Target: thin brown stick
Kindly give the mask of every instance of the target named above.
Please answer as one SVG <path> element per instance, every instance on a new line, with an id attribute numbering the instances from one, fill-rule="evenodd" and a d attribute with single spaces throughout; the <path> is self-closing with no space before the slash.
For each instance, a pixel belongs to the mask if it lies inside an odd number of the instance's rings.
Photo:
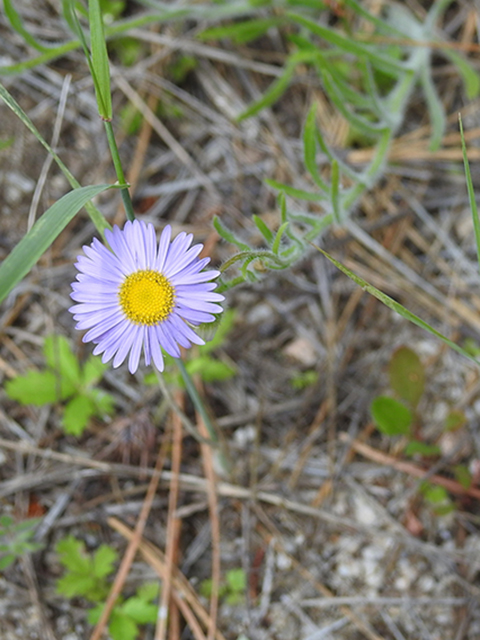
<path id="1" fill-rule="evenodd" d="M 201 449 L 204 469 L 207 482 L 207 495 L 209 508 L 211 528 L 212 552 L 212 588 L 210 602 L 210 624 L 208 630 L 208 640 L 213 640 L 216 633 L 216 625 L 218 610 L 220 580 L 221 574 L 220 549 L 220 526 L 218 514 L 218 503 L 216 489 L 216 476 L 213 463 L 213 453 L 211 447 L 205 443 L 201 443 Z M 197 423 L 200 434 L 206 439 L 209 435 L 208 431 L 200 415 L 197 412 Z"/>
<path id="2" fill-rule="evenodd" d="M 185 613 L 186 607 L 190 610 L 191 616 L 195 617 L 207 628 L 210 624 L 210 620 L 209 615 L 198 600 L 198 597 L 193 588 L 183 574 L 175 566 L 173 570 L 172 580 L 174 588 L 172 595 L 179 607 L 182 614 L 187 621 L 193 633 L 194 629 Z M 166 572 L 165 557 L 161 550 L 156 547 L 148 541 L 142 540 L 139 546 L 139 550 L 147 561 L 163 580 Z M 116 518 L 112 517 L 106 521 L 110 526 L 126 538 L 130 540 L 135 533 Z M 217 629 L 215 633 L 215 640 L 225 640 L 223 634 Z M 205 640 L 205 637 L 201 631 L 201 637 Z"/>
<path id="3" fill-rule="evenodd" d="M 174 564 L 176 538 L 175 513 L 177 506 L 179 490 L 179 476 L 181 460 L 182 446 L 182 423 L 177 413 L 173 410 L 171 414 L 172 426 L 172 474 L 170 483 L 165 554 L 166 564 L 165 578 L 163 582 L 156 630 L 155 635 L 155 640 L 165 640 L 166 636 L 169 607 L 172 585 L 172 575 Z M 176 398 L 177 405 L 182 403 L 183 393 L 179 391 Z"/>
<path id="4" fill-rule="evenodd" d="M 120 594 L 141 540 L 161 476 L 161 470 L 163 467 L 166 455 L 167 445 L 167 441 L 164 440 L 158 454 L 155 467 L 135 529 L 134 534 L 129 543 L 124 555 L 100 618 L 91 636 L 90 640 L 100 640 L 102 634 L 106 626 L 109 617 L 117 599 Z"/>
<path id="5" fill-rule="evenodd" d="M 351 440 L 347 434 L 340 434 L 340 439 L 345 442 L 349 443 L 352 449 L 366 458 L 383 465 L 391 467 L 402 472 L 418 478 L 424 478 L 428 477 L 429 482 L 442 486 L 454 495 L 467 496 L 480 500 L 480 488 L 474 487 L 465 488 L 457 482 L 449 478 L 436 474 L 428 475 L 428 470 L 406 461 L 400 460 L 388 454 L 384 453 L 356 440 Z"/>

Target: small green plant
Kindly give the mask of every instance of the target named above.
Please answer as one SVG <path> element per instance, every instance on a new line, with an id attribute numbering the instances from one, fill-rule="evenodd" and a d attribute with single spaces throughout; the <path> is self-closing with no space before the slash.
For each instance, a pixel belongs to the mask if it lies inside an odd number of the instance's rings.
<path id="1" fill-rule="evenodd" d="M 421 417 L 418 411 L 418 406 L 425 389 L 425 369 L 418 355 L 410 348 L 403 346 L 395 350 L 390 360 L 388 368 L 389 379 L 392 395 L 382 395 L 375 398 L 371 405 L 372 418 L 379 431 L 390 437 L 402 436 L 405 442 L 404 455 L 411 457 L 433 458 L 441 456 L 441 447 L 435 442 L 427 442 L 422 439 L 420 431 Z M 421 484 L 420 492 L 437 515 L 445 515 L 454 508 L 447 491 L 442 487 L 425 482 Z M 442 432 L 455 431 L 465 426 L 466 418 L 463 412 L 457 409 L 450 409 L 442 425 Z M 457 465 L 452 468 L 452 472 L 463 487 L 468 488 L 472 482 L 469 468 L 463 465 Z"/>
<path id="2" fill-rule="evenodd" d="M 290 382 L 291 386 L 296 390 L 302 390 L 308 387 L 313 385 L 317 382 L 318 378 L 318 372 L 313 369 L 307 369 L 309 370 L 301 371 L 296 373 L 291 377 Z"/>
<path id="3" fill-rule="evenodd" d="M 4 570 L 14 563 L 16 559 L 27 553 L 33 552 L 40 549 L 44 546 L 39 543 L 33 542 L 34 531 L 42 518 L 28 519 L 16 524 L 13 518 L 7 515 L 2 515 L 0 518 L 0 570 Z"/>
<path id="4" fill-rule="evenodd" d="M 198 347 L 198 355 L 193 356 L 189 350 L 188 358 L 185 362 L 185 366 L 189 375 L 199 375 L 202 381 L 208 383 L 223 381 L 235 376 L 236 372 L 235 366 L 229 361 L 215 357 L 214 352 L 223 345 L 229 332 L 233 327 L 235 320 L 235 312 L 232 310 L 226 310 L 223 314 L 216 329 L 213 339 Z M 177 371 L 175 364 L 175 359 L 167 354 L 164 355 L 165 363 L 165 370 L 163 376 L 166 383 L 183 388 L 184 384 L 182 377 Z M 144 380 L 146 384 L 157 384 L 157 377 L 155 373 L 151 373 L 146 375 Z"/>
<path id="5" fill-rule="evenodd" d="M 57 581 L 57 593 L 69 598 L 82 597 L 95 606 L 88 611 L 88 620 L 90 624 L 95 624 L 100 619 L 110 587 L 108 577 L 113 571 L 117 556 L 116 552 L 110 545 L 101 545 L 94 554 L 87 554 L 83 542 L 72 536 L 68 536 L 57 544 L 56 550 L 59 555 L 60 562 L 66 570 L 65 575 Z M 139 625 L 155 622 L 157 618 L 158 606 L 152 602 L 158 595 L 159 588 L 157 584 L 146 583 L 138 588 L 135 595 L 125 599 L 119 599 L 111 613 L 109 625 L 109 632 L 113 640 L 135 640 L 139 635 Z"/>
<path id="6" fill-rule="evenodd" d="M 106 367 L 98 357 L 90 356 L 82 367 L 73 352 L 66 338 L 62 336 L 50 336 L 45 339 L 44 352 L 47 367 L 40 371 L 31 370 L 24 375 L 16 377 L 5 384 L 5 391 L 10 398 L 26 405 L 30 404 L 40 406 L 51 403 L 61 402 L 63 411 L 62 425 L 66 433 L 77 436 L 81 435 L 93 416 L 104 417 L 112 413 L 114 402 L 111 395 L 95 387 L 100 380 Z"/>
<path id="7" fill-rule="evenodd" d="M 247 586 L 247 583 L 245 571 L 241 568 L 235 568 L 226 572 L 225 576 L 225 580 L 220 583 L 219 594 L 220 598 L 226 603 L 232 605 L 237 605 L 242 603 L 244 599 Z M 200 591 L 201 595 L 208 599 L 211 596 L 212 588 L 212 579 L 205 579 L 200 586 Z"/>

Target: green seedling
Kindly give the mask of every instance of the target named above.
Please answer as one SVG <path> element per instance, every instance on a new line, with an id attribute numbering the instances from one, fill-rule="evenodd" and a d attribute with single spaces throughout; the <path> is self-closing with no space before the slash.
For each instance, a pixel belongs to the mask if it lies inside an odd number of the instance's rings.
<path id="1" fill-rule="evenodd" d="M 225 580 L 220 583 L 219 590 L 219 597 L 226 603 L 232 605 L 237 605 L 242 603 L 244 599 L 247 586 L 246 574 L 244 570 L 240 568 L 235 568 L 226 572 L 225 576 Z M 206 598 L 210 598 L 212 591 L 212 579 L 203 580 L 200 586 L 200 594 Z"/>
<path id="2" fill-rule="evenodd" d="M 7 515 L 2 515 L 0 518 L 0 570 L 4 570 L 14 563 L 17 559 L 25 554 L 33 552 L 43 548 L 42 544 L 33 541 L 33 537 L 37 526 L 42 518 L 28 519 L 16 524 L 13 518 Z"/>
<path id="3" fill-rule="evenodd" d="M 90 356 L 82 367 L 78 361 L 65 337 L 61 336 L 50 336 L 45 339 L 44 348 L 46 367 L 40 371 L 31 370 L 24 375 L 15 377 L 5 384 L 5 391 L 10 398 L 26 405 L 41 406 L 47 404 L 60 403 L 62 410 L 62 426 L 66 433 L 77 436 L 81 435 L 93 416 L 104 418 L 112 413 L 114 404 L 113 397 L 95 386 L 101 379 L 106 368 L 99 358 Z"/>
<path id="4" fill-rule="evenodd" d="M 308 370 L 296 373 L 290 378 L 290 383 L 295 390 L 302 390 L 306 388 L 315 384 L 318 380 L 318 372 L 313 369 L 308 369 Z"/>
<path id="5" fill-rule="evenodd" d="M 379 396 L 371 403 L 371 413 L 378 430 L 389 437 L 402 436 L 406 442 L 403 453 L 408 457 L 419 456 L 426 458 L 439 458 L 442 454 L 441 447 L 434 442 L 426 442 L 421 439 L 417 431 L 422 422 L 421 414 L 417 409 L 424 392 L 426 375 L 425 369 L 418 355 L 410 348 L 403 346 L 395 350 L 389 363 L 388 371 L 391 393 L 398 397 L 386 396 Z M 436 515 L 445 515 L 451 512 L 454 507 L 446 488 L 425 482 L 421 486 L 420 492 Z M 465 426 L 467 420 L 465 414 L 457 409 L 450 409 L 442 425 L 443 432 L 455 431 Z M 452 472 L 460 485 L 466 489 L 470 487 L 473 478 L 469 470 L 464 464 L 452 467 Z"/>
<path id="6" fill-rule="evenodd" d="M 94 554 L 86 553 L 84 543 L 72 536 L 68 536 L 57 544 L 56 550 L 59 555 L 59 559 L 66 571 L 64 576 L 57 581 L 57 592 L 68 598 L 83 598 L 95 606 L 88 611 L 88 620 L 90 624 L 95 624 L 100 619 L 110 588 L 109 576 L 114 570 L 114 565 L 118 557 L 116 552 L 110 545 L 101 545 Z M 146 583 L 138 588 L 135 595 L 125 599 L 120 598 L 111 613 L 109 624 L 109 632 L 113 640 L 134 640 L 139 637 L 140 632 L 139 625 L 156 622 L 159 607 L 151 602 L 157 598 L 159 589 L 157 584 Z"/>

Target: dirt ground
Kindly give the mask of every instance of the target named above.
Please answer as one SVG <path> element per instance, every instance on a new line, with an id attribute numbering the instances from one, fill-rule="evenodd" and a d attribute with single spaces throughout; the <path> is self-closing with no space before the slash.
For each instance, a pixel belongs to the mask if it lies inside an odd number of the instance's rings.
<path id="1" fill-rule="evenodd" d="M 171 385 L 169 391 L 144 382 L 147 367 L 130 376 L 126 366 L 107 370 L 99 386 L 114 397 L 115 410 L 108 420 L 94 419 L 80 438 L 65 434 L 61 427 L 61 405 L 23 406 L 6 397 L 4 382 L 44 363 L 43 338 L 56 333 L 67 337 L 82 363 L 90 354 L 68 312 L 76 257 L 97 232 L 83 210 L 0 307 L 0 512 L 19 519 L 42 516 L 36 537 L 43 549 L 24 556 L 0 574 L 0 640 L 80 640 L 91 637 L 93 627 L 86 622 L 87 601 L 58 595 L 55 584 L 63 571 L 54 546 L 69 534 L 83 541 L 91 553 L 106 542 L 123 557 L 146 502 L 152 506 L 135 557 L 129 564 L 122 592 L 127 597 L 144 581 L 160 581 L 188 604 L 200 629 L 185 621 L 178 599 L 172 598 L 170 638 L 206 638 L 213 615 L 202 585 L 212 577 L 223 584 L 232 570 L 243 569 L 247 586 L 237 599 L 220 596 L 215 638 L 231 640 L 478 640 L 480 636 L 480 488 L 476 486 L 480 464 L 480 369 L 364 292 L 312 249 L 292 270 L 267 272 L 262 280 L 227 291 L 225 307 L 235 311 L 233 325 L 214 356 L 236 369 L 233 378 L 200 384 L 200 392 L 222 442 L 225 459 L 184 430 L 178 441 L 179 423 L 170 401 L 172 397 L 197 428 L 203 425 L 184 391 Z M 344 121 L 325 100 L 317 77 L 299 70 L 294 83 L 275 106 L 239 124 L 235 118 L 271 84 L 286 56 L 286 45 L 277 29 L 246 45 L 201 43 L 195 35 L 208 24 L 190 20 L 137 28 L 133 35 L 142 45 L 130 67 L 111 46 L 114 125 L 138 216 L 161 230 L 168 220 L 176 233 L 186 229 L 207 246 L 215 266 L 232 256 L 235 249 L 219 238 L 211 226 L 215 214 L 246 241 L 261 247 L 262 239 L 251 218 L 255 213 L 274 228 L 280 219 L 276 194 L 263 180 L 270 178 L 297 186 L 305 184 L 301 130 L 312 100 L 319 101 L 319 124 L 345 160 L 361 167 L 370 150 L 349 147 Z M 430 127 L 422 100 L 414 98 L 392 148 L 383 179 L 363 196 L 349 226 L 327 230 L 320 243 L 358 275 L 393 297 L 460 345 L 469 339 L 480 343 L 480 283 L 457 124 L 457 112 L 462 111 L 474 184 L 480 190 L 478 99 L 468 101 L 453 67 L 439 56 L 434 79 L 448 115 L 447 136 L 438 151 L 429 151 Z M 83 53 L 76 49 L 55 60 L 0 79 L 49 142 L 58 128 L 57 152 L 83 186 L 116 180 Z M 0 154 L 0 259 L 5 258 L 26 233 L 28 225 L 68 190 L 67 181 L 33 136 L 7 107 L 0 104 L 0 140 L 14 139 Z M 419 355 L 426 369 L 426 387 L 417 410 L 416 429 L 424 441 L 441 444 L 441 455 L 406 457 L 402 438 L 385 437 L 373 426 L 370 405 L 375 396 L 389 394 L 388 363 L 396 348 L 406 345 Z M 475 3 L 454 1 L 439 29 L 446 41 L 461 43 L 466 58 L 479 72 L 478 19 Z M 37 37 L 62 42 L 66 32 L 55 1 L 18 3 L 17 7 Z M 0 12 L 0 65 L 11 64 L 34 56 Z M 440 516 L 420 489 L 425 477 L 435 484 L 445 478 L 455 485 L 448 498 L 452 510 Z M 118 192 L 99 196 L 96 204 L 112 224 L 125 221 Z M 445 436 L 443 422 L 450 409 L 463 411 L 467 424 Z M 165 453 L 158 487 L 149 499 L 147 491 L 160 450 Z M 467 489 L 454 478 L 458 464 L 473 472 L 473 484 Z M 133 103 L 148 119 L 128 125 Z M 190 69 L 178 72 L 183 53 L 195 60 Z M 141 626 L 140 638 L 154 638 L 154 625 Z M 413 0 L 407 3 L 417 13 L 431 3 Z M 181 475 L 170 472 L 179 457 Z"/>

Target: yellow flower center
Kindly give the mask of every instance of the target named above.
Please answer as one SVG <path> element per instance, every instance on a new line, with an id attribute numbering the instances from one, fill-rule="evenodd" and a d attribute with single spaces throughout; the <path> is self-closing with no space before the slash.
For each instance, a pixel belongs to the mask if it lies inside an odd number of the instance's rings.
<path id="1" fill-rule="evenodd" d="M 119 299 L 122 310 L 128 319 L 135 324 L 152 325 L 164 320 L 169 316 L 173 309 L 175 300 L 175 289 L 165 276 L 153 270 L 140 270 L 126 277 L 119 290 Z"/>

